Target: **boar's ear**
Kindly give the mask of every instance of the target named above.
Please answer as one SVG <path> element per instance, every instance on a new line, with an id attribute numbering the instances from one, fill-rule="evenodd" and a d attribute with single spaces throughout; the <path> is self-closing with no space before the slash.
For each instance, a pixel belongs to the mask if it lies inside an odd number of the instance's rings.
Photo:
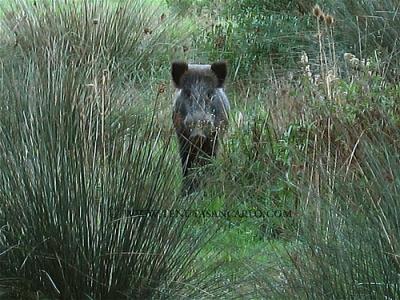
<path id="1" fill-rule="evenodd" d="M 227 66 L 226 62 L 225 62 L 221 61 L 223 62 L 218 62 L 214 63 L 211 65 L 211 69 L 215 74 L 217 76 L 218 82 L 218 87 L 220 88 L 223 86 L 225 79 L 227 75 Z"/>
<path id="2" fill-rule="evenodd" d="M 188 64 L 184 62 L 174 62 L 173 61 L 171 70 L 172 78 L 176 88 L 181 88 L 180 83 L 181 78 L 184 73 L 188 70 Z"/>

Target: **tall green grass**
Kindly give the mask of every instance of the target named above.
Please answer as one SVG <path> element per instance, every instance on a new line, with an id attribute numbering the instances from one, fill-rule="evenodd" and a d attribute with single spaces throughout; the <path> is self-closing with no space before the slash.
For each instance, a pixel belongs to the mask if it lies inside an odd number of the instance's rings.
<path id="1" fill-rule="evenodd" d="M 2 40 L 0 148 L 0 291 L 4 296 L 22 299 L 45 298 L 76 299 L 135 299 L 162 298 L 205 294 L 204 284 L 212 274 L 193 265 L 200 248 L 214 231 L 214 225 L 196 233 L 187 229 L 187 217 L 149 216 L 144 211 L 172 209 L 188 210 L 195 198 L 185 199 L 177 196 L 180 188 L 178 158 L 171 146 L 171 135 L 164 135 L 157 125 L 158 98 L 148 99 L 149 106 L 153 108 L 150 115 L 131 108 L 135 103 L 130 100 L 136 96 L 125 91 L 125 86 L 144 83 L 153 68 L 158 68 L 163 59 L 156 54 L 164 42 L 162 32 L 146 37 L 144 31 L 149 26 L 154 25 L 154 16 L 137 2 L 129 1 L 115 7 L 103 2 L 86 2 L 78 3 L 14 2 L 6 20 L 11 35 Z M 20 22 L 15 26 L 11 26 L 13 21 Z"/>
<path id="2" fill-rule="evenodd" d="M 21 52 L 27 55 L 37 55 L 39 63 L 46 61 L 46 48 L 51 48 L 62 42 L 67 52 L 66 62 L 82 65 L 96 64 L 99 69 L 110 68 L 116 71 L 114 76 L 140 80 L 149 76 L 152 71 L 157 70 L 168 62 L 172 47 L 180 41 L 170 39 L 176 20 L 171 14 L 167 15 L 162 6 L 152 5 L 145 1 L 125 1 L 115 4 L 100 0 L 98 1 L 70 2 L 66 1 L 57 2 L 51 1 L 10 1 L 1 5 L 4 13 L 3 25 L 8 47 L 3 49 L 4 52 Z"/>

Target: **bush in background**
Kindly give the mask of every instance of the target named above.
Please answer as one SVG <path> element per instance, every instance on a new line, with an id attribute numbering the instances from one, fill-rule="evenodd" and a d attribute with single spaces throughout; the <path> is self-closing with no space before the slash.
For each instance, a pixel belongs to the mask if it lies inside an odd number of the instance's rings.
<path id="1" fill-rule="evenodd" d="M 242 75 L 244 79 L 248 75 L 253 74 L 257 70 L 268 65 L 275 66 L 284 66 L 292 69 L 296 64 L 298 54 L 308 42 L 306 36 L 313 26 L 309 18 L 299 15 L 297 8 L 292 6 L 292 1 L 277 4 L 273 2 L 257 2 L 244 0 L 228 2 L 221 4 L 221 15 L 210 15 L 210 25 L 194 42 L 199 49 L 206 51 L 210 60 L 225 59 L 231 63 L 234 74 Z"/>
<path id="2" fill-rule="evenodd" d="M 266 73 L 270 74 L 273 67 L 273 76 L 280 76 L 298 72 L 299 62 L 304 50 L 311 57 L 317 57 L 320 45 L 315 37 L 322 32 L 322 41 L 330 39 L 330 31 L 320 30 L 313 15 L 313 6 L 318 3 L 303 0 L 278 2 L 274 1 L 242 1 L 224 1 L 208 5 L 208 10 L 203 8 L 205 4 L 202 4 L 202 13 L 197 14 L 200 30 L 195 34 L 192 47 L 198 50 L 200 56 L 207 60 L 225 59 L 232 65 L 233 77 L 248 80 L 249 74 L 252 78 L 261 76 Z M 337 2 L 323 1 L 319 3 L 324 13 L 333 16 L 334 28 L 332 35 L 335 41 L 336 50 L 334 54 L 337 62 L 337 67 L 344 71 L 343 57 L 344 53 L 352 52 L 361 60 L 375 60 L 379 57 L 379 71 L 391 80 L 396 79 L 398 60 L 398 34 L 396 30 L 399 20 L 396 1 L 389 0 L 376 3 L 365 1 L 344 0 Z M 329 47 L 327 41 L 323 45 L 327 52 Z M 314 67 L 320 63 L 317 61 L 312 61 Z M 321 30 L 326 26 L 322 19 Z M 191 11 L 195 8 L 197 4 L 192 4 Z"/>

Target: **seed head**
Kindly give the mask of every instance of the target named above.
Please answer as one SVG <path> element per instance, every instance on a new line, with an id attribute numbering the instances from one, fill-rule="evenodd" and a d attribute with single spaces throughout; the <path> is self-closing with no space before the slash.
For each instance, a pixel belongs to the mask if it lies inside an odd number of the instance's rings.
<path id="1" fill-rule="evenodd" d="M 319 15 L 319 20 L 320 22 L 324 22 L 325 18 L 325 16 L 323 12 L 322 12 L 320 16 Z"/>
<path id="2" fill-rule="evenodd" d="M 307 53 L 304 51 L 302 51 L 301 60 L 300 58 L 300 63 L 304 65 L 307 65 L 309 61 Z"/>
<path id="3" fill-rule="evenodd" d="M 334 21 L 334 18 L 330 15 L 326 15 L 325 18 L 325 22 L 327 25 L 328 26 L 329 26 L 333 25 Z"/>
<path id="4" fill-rule="evenodd" d="M 225 43 L 225 38 L 222 36 L 218 36 L 215 41 L 215 46 L 218 48 L 223 48 Z"/>
<path id="5" fill-rule="evenodd" d="M 346 61 L 350 61 L 351 59 L 355 57 L 355 55 L 351 53 L 344 53 L 344 58 Z"/>
<path id="6" fill-rule="evenodd" d="M 160 94 L 164 93 L 166 89 L 166 85 L 162 83 L 158 86 L 158 93 Z"/>
<path id="7" fill-rule="evenodd" d="M 326 82 L 329 83 L 330 83 L 338 79 L 335 75 L 333 71 L 332 70 L 328 70 L 326 78 Z"/>
<path id="8" fill-rule="evenodd" d="M 318 4 L 316 4 L 313 9 L 313 12 L 314 16 L 318 18 L 318 16 L 319 18 L 322 13 L 323 15 L 323 13 L 321 9 Z"/>

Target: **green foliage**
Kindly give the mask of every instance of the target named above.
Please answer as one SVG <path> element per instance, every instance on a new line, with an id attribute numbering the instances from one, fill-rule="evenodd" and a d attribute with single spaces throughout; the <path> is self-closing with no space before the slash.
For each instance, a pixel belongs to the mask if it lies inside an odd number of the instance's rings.
<path id="1" fill-rule="evenodd" d="M 296 192 L 292 185 L 291 162 L 295 154 L 294 150 L 298 146 L 292 135 L 296 135 L 293 128 L 281 135 L 277 133 L 276 126 L 273 122 L 269 113 L 257 105 L 253 108 L 247 108 L 246 115 L 247 121 L 236 123 L 232 116 L 231 131 L 218 160 L 214 162 L 210 168 L 213 174 L 206 179 L 206 199 L 214 200 L 206 202 L 208 207 L 223 200 L 223 207 L 228 210 L 255 211 L 263 215 L 230 220 L 225 223 L 227 231 L 234 223 L 236 227 L 246 226 L 247 230 L 253 234 L 255 239 L 275 239 L 282 235 L 290 237 L 294 219 L 289 217 L 265 217 L 275 211 L 293 211 L 295 207 Z"/>
<path id="2" fill-rule="evenodd" d="M 205 1 L 199 0 L 195 1 L 187 0 L 166 0 L 167 4 L 170 8 L 179 12 L 188 13 L 191 7 L 196 9 L 192 12 L 202 11 L 200 9 L 211 1 Z"/>
<path id="3" fill-rule="evenodd" d="M 262 2 L 253 2 L 249 5 L 248 1 L 237 1 L 226 4 L 223 17 L 219 17 L 204 34 L 196 40 L 200 48 L 206 49 L 211 60 L 220 59 L 226 59 L 231 63 L 234 70 L 238 70 L 239 74 L 249 75 L 262 66 L 270 64 L 277 66 L 293 67 L 298 58 L 298 54 L 304 47 L 307 43 L 306 33 L 310 31 L 313 25 L 310 22 L 310 18 L 298 15 L 294 10 L 282 11 L 286 4 L 269 4 Z"/>
<path id="4" fill-rule="evenodd" d="M 209 60 L 224 59 L 231 63 L 235 77 L 244 78 L 254 75 L 257 70 L 263 70 L 273 67 L 276 71 L 292 69 L 296 73 L 302 50 L 316 58 L 319 46 L 316 36 L 321 35 L 323 49 L 328 53 L 329 43 L 328 38 L 334 37 L 336 51 L 329 54 L 336 58 L 335 67 L 340 69 L 344 68 L 341 57 L 345 52 L 352 52 L 362 59 L 381 57 L 382 61 L 376 66 L 380 73 L 391 79 L 395 79 L 397 75 L 398 56 L 398 29 L 399 18 L 397 12 L 397 2 L 390 0 L 377 2 L 344 0 L 338 2 L 324 1 L 320 4 L 324 14 L 333 16 L 333 27 L 327 29 L 323 21 L 318 21 L 313 15 L 312 8 L 315 3 L 308 1 L 226 1 L 219 4 L 216 9 L 214 4 L 209 4 L 210 10 L 202 9 L 207 13 L 197 13 L 206 21 L 200 22 L 200 30 L 194 35 L 194 43 L 203 57 Z"/>

